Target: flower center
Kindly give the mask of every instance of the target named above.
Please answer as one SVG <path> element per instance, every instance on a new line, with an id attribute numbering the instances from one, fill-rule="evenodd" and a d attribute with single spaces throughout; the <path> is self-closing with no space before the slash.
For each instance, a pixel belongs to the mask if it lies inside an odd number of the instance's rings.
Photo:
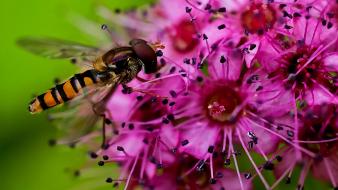
<path id="1" fill-rule="evenodd" d="M 274 8 L 267 4 L 257 3 L 252 3 L 252 4 L 249 8 L 249 9 L 242 13 L 241 17 L 242 25 L 244 29 L 251 33 L 255 33 L 262 34 L 267 30 L 273 27 L 273 26 L 276 21 L 276 13 L 274 9 Z"/>
<path id="2" fill-rule="evenodd" d="M 224 81 L 222 83 L 220 82 L 221 86 L 218 86 L 213 89 L 209 89 L 209 94 L 205 97 L 207 97 L 206 100 L 205 105 L 207 116 L 212 120 L 217 122 L 228 123 L 232 123 L 235 121 L 239 114 L 235 112 L 237 112 L 236 108 L 240 105 L 241 101 L 239 94 L 230 86 L 223 85 Z"/>
<path id="3" fill-rule="evenodd" d="M 292 88 L 295 92 L 297 96 L 301 94 L 306 90 L 313 87 L 315 81 L 321 84 L 329 89 L 330 91 L 334 89 L 330 76 L 323 67 L 324 65 L 322 61 L 320 56 L 318 56 L 310 62 L 308 62 L 313 53 L 314 53 L 315 49 L 311 49 L 305 46 L 301 48 L 298 48 L 296 52 L 289 53 L 284 55 L 281 60 L 281 65 L 282 69 L 276 72 L 282 72 L 283 79 L 287 79 L 286 88 Z"/>
<path id="4" fill-rule="evenodd" d="M 317 141 L 322 143 L 303 143 L 302 146 L 325 157 L 330 155 L 335 154 L 338 149 L 338 141 L 334 139 L 337 138 L 338 130 L 337 111 L 337 107 L 332 105 L 322 105 L 320 106 L 315 106 L 312 111 L 308 112 L 303 119 L 304 127 L 300 131 L 299 135 L 299 139 L 305 141 Z"/>
<path id="5" fill-rule="evenodd" d="M 188 20 L 183 20 L 177 24 L 174 28 L 172 32 L 171 36 L 170 36 L 173 42 L 174 47 L 177 51 L 181 53 L 185 53 L 190 51 L 194 49 L 198 44 L 198 40 L 195 36 L 196 33 L 194 25 Z"/>

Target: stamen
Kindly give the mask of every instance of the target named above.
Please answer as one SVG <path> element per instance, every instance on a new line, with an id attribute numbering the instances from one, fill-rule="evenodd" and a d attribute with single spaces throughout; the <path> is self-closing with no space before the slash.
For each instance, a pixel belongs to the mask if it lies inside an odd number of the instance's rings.
<path id="1" fill-rule="evenodd" d="M 259 170 L 256 164 L 252 158 L 244 142 L 243 141 L 241 134 L 239 129 L 236 130 L 236 131 L 243 148 L 245 151 L 250 161 L 255 169 L 257 174 L 258 174 L 266 189 L 269 190 L 270 188 L 269 184 L 267 182 L 260 171 Z"/>
<path id="2" fill-rule="evenodd" d="M 133 173 L 136 166 L 138 159 L 139 155 L 138 153 L 136 157 L 133 165 L 129 175 L 127 179 L 126 186 L 125 184 L 124 190 L 127 190 L 128 188 L 129 183 L 131 179 L 131 177 Z"/>
<path id="3" fill-rule="evenodd" d="M 238 165 L 236 157 L 236 154 L 232 154 L 234 161 L 235 166 L 237 174 L 240 184 L 241 190 L 244 190 L 244 188 L 241 176 Z M 234 151 L 233 145 L 231 140 L 229 143 L 230 143 L 231 150 Z"/>
<path id="4" fill-rule="evenodd" d="M 309 170 L 313 162 L 313 159 L 309 160 L 311 161 L 307 161 L 301 172 L 300 177 L 298 183 L 298 189 L 302 190 L 304 188 L 304 184 L 305 180 L 306 177 L 309 172 Z"/>
<path id="5" fill-rule="evenodd" d="M 337 184 L 335 180 L 335 177 L 333 176 L 332 167 L 331 168 L 328 161 L 325 157 L 323 160 L 327 171 L 330 179 L 333 186 L 334 187 L 336 188 L 337 186 Z"/>

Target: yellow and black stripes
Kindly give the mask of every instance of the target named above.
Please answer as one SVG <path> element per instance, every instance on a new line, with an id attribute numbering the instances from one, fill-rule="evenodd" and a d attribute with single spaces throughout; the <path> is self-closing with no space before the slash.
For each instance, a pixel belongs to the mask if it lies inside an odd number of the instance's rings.
<path id="1" fill-rule="evenodd" d="M 71 78 L 65 82 L 61 84 L 57 85 L 46 92 L 45 93 L 38 96 L 31 102 L 29 106 L 29 110 L 31 113 L 35 113 L 40 112 L 47 109 L 63 103 L 67 101 L 71 100 L 80 94 L 82 89 L 86 87 L 97 83 L 101 81 L 100 80 L 96 71 L 94 70 L 88 70 L 84 72 L 79 74 L 76 74 Z"/>

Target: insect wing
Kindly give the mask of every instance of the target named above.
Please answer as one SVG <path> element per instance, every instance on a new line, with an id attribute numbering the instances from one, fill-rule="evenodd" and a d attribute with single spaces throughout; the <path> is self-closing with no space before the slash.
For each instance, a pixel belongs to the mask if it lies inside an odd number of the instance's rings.
<path id="1" fill-rule="evenodd" d="M 98 48 L 81 44 L 79 43 L 61 40 L 60 39 L 48 38 L 26 37 L 18 39 L 17 44 L 26 50 L 34 54 L 48 58 L 53 59 L 69 59 L 74 58 L 93 59 L 98 54 L 99 50 Z"/>

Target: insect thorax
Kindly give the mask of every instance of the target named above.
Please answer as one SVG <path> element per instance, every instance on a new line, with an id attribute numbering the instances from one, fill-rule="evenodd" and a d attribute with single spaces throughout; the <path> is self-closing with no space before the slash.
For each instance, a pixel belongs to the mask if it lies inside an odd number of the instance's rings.
<path id="1" fill-rule="evenodd" d="M 142 68 L 142 63 L 139 59 L 131 57 L 130 57 L 123 63 L 120 64 L 125 64 L 121 67 L 120 67 L 121 69 L 116 70 L 115 74 L 118 76 L 118 82 L 122 84 L 124 84 L 128 83 L 135 78 Z"/>

